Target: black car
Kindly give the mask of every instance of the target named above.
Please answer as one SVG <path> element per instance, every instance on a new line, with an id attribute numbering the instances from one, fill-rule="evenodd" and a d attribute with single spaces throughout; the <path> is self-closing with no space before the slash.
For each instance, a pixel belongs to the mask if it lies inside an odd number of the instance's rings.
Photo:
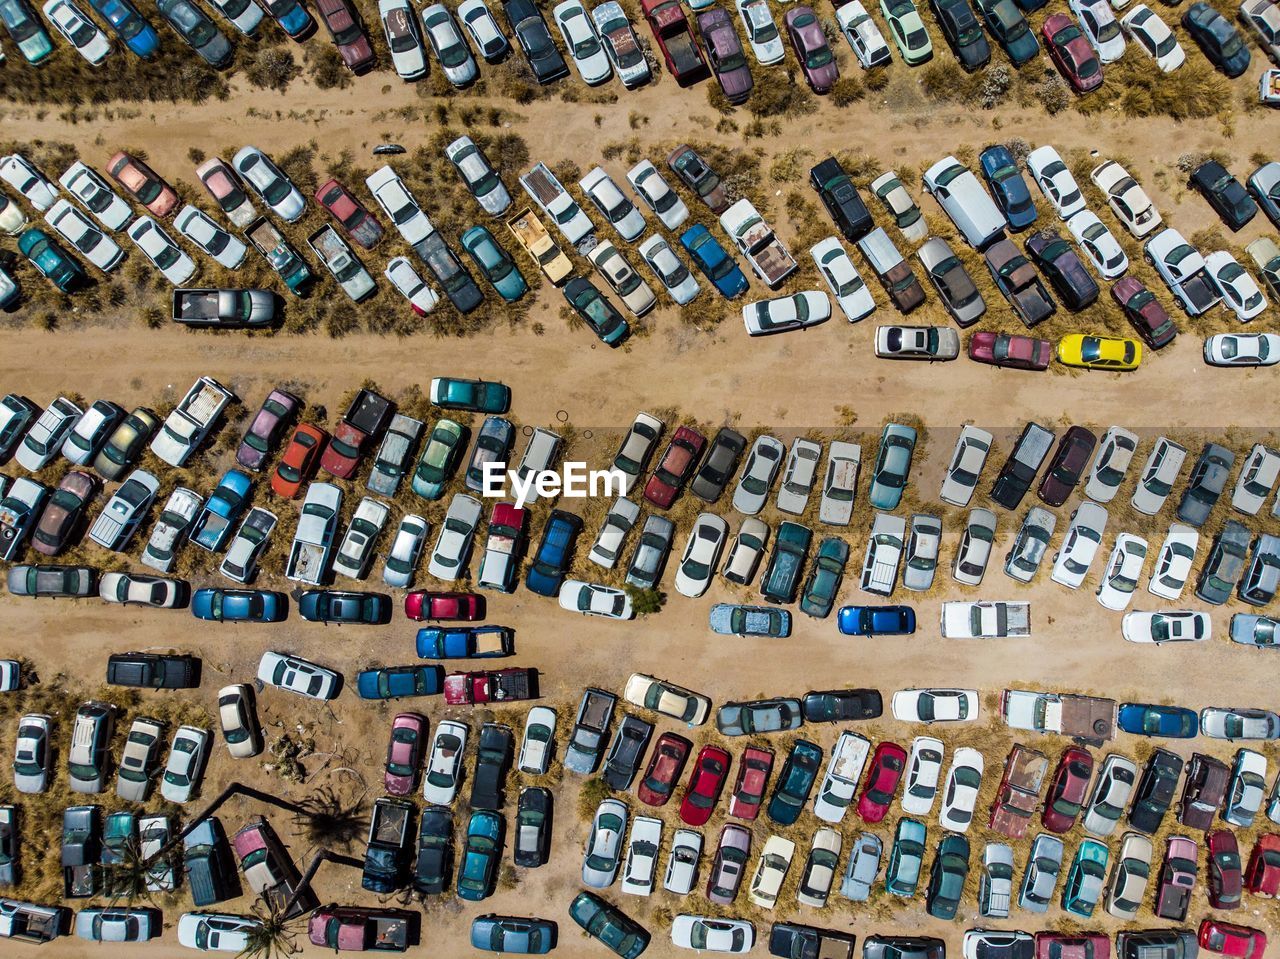
<path id="1" fill-rule="evenodd" d="M 197 688 L 200 684 L 200 659 L 189 655 L 157 654 L 138 652 L 109 655 L 107 667 L 107 684 L 140 688 L 163 689 L 182 689 Z"/>
<path id="2" fill-rule="evenodd" d="M 475 773 L 471 781 L 470 808 L 498 811 L 502 808 L 504 800 L 503 791 L 513 749 L 513 735 L 510 727 L 497 723 L 485 723 L 480 730 Z"/>
<path id="3" fill-rule="evenodd" d="M 837 722 L 849 720 L 874 719 L 883 715 L 882 695 L 875 689 L 842 689 L 844 690 L 812 691 L 806 693 L 802 701 L 802 712 L 805 722 Z"/>
<path id="4" fill-rule="evenodd" d="M 517 866 L 535 868 L 545 864 L 548 857 L 552 820 L 552 793 L 544 787 L 527 787 L 521 791 L 518 802 L 516 821 L 516 834 L 514 848 L 514 861 Z"/>
<path id="5" fill-rule="evenodd" d="M 1206 522 L 1223 491 L 1235 460 L 1235 453 L 1219 444 L 1206 443 L 1191 470 L 1176 512 L 1177 520 L 1198 528 Z"/>
<path id="6" fill-rule="evenodd" d="M 690 486 L 691 493 L 712 504 L 718 500 L 736 469 L 747 444 L 746 439 L 736 431 L 726 427 L 719 430 L 713 440 L 699 470 Z"/>
<path id="7" fill-rule="evenodd" d="M 479 306 L 483 299 L 483 295 L 466 270 L 444 240 L 437 229 L 415 245 L 414 250 L 431 271 L 456 309 L 463 313 L 467 313 Z"/>
<path id="8" fill-rule="evenodd" d="M 610 346 L 617 346 L 627 337 L 628 324 L 622 315 L 613 305 L 589 280 L 574 276 L 566 283 L 562 290 L 565 299 L 574 311 L 601 341 Z"/>
<path id="9" fill-rule="evenodd" d="M 1036 954 L 1034 937 L 1030 934 L 1022 931 L 970 930 L 966 935 L 966 946 L 972 941 L 974 959 L 1034 959 Z"/>
<path id="10" fill-rule="evenodd" d="M 1019 67 L 1035 58 L 1039 52 L 1039 44 L 1022 11 L 1013 0 L 973 0 L 988 31 L 1002 48 L 1015 67 Z"/>
<path id="11" fill-rule="evenodd" d="M 510 28 L 517 40 L 538 83 L 545 84 L 568 75 L 569 71 L 566 63 L 552 39 L 544 19 L 532 0 L 503 0 L 503 9 Z"/>
<path id="12" fill-rule="evenodd" d="M 1204 565 L 1199 574 L 1195 588 L 1195 595 L 1204 602 L 1214 605 L 1222 605 L 1228 601 L 1240 578 L 1244 568 L 1250 540 L 1249 530 L 1241 524 L 1233 520 L 1228 520 L 1214 539 Z"/>
<path id="13" fill-rule="evenodd" d="M 1191 174 L 1190 184 L 1201 193 L 1212 208 L 1232 231 L 1237 231 L 1253 219 L 1258 211 L 1257 205 L 1245 188 L 1222 164 L 1213 159 L 1202 164 Z"/>
<path id="14" fill-rule="evenodd" d="M 786 959 L 815 959 L 820 956 L 824 959 L 851 959 L 856 937 L 852 934 L 823 929 L 803 924 L 781 922 L 772 924 L 769 941 L 769 954 Z"/>
<path id="15" fill-rule="evenodd" d="M 935 918 L 950 920 L 955 918 L 969 870 L 970 845 L 962 835 L 948 832 L 940 842 L 933 861 L 926 899 L 926 912 Z"/>
<path id="16" fill-rule="evenodd" d="M 0 463 L 7 462 L 16 450 L 28 429 L 40 414 L 42 410 L 26 397 L 15 394 L 8 394 L 0 402 L 5 418 L 0 430 Z"/>
<path id="17" fill-rule="evenodd" d="M 836 158 L 828 157 L 810 170 L 810 180 L 831 217 L 844 236 L 851 241 L 857 241 L 873 229 L 874 224 L 870 214 L 852 181 Z"/>
<path id="18" fill-rule="evenodd" d="M 422 813 L 419 825 L 416 861 L 412 883 L 417 892 L 428 895 L 441 893 L 449 883 L 452 866 L 453 850 L 453 822 L 451 810 L 442 806 L 428 806 Z"/>
<path id="19" fill-rule="evenodd" d="M 1251 53 L 1236 27 L 1208 3 L 1197 2 L 1187 9 L 1181 19 L 1182 24 L 1197 43 L 1208 60 L 1220 71 L 1230 78 L 1240 77 L 1248 68 L 1251 61 Z"/>
<path id="20" fill-rule="evenodd" d="M 1099 294 L 1099 287 L 1073 248 L 1053 230 L 1045 229 L 1031 235 L 1026 242 L 1027 251 L 1044 274 L 1063 303 L 1072 311 L 1079 311 L 1095 302 Z"/>
<path id="21" fill-rule="evenodd" d="M 929 5 L 958 61 L 965 70 L 970 72 L 984 66 L 989 62 L 991 53 L 989 44 L 973 11 L 966 0 L 929 0 Z"/>
<path id="22" fill-rule="evenodd" d="M 1179 756 L 1163 748 L 1157 748 L 1149 759 L 1136 789 L 1134 803 L 1128 814 L 1129 823 L 1133 828 L 1150 835 L 1156 832 L 1172 803 L 1184 763 Z"/>
<path id="23" fill-rule="evenodd" d="M 1122 931 L 1115 935 L 1116 959 L 1194 959 L 1199 951 L 1195 931 L 1183 929 L 1159 929 L 1128 932 Z"/>
<path id="24" fill-rule="evenodd" d="M 626 715 L 616 730 L 605 761 L 602 777 L 611 788 L 617 791 L 625 791 L 629 788 L 642 762 L 653 728 L 652 724 L 631 715 Z"/>
<path id="25" fill-rule="evenodd" d="M 932 937 L 891 935 L 887 936 L 873 935 L 864 938 L 863 949 L 863 959 L 946 959 L 946 947 L 943 940 Z"/>

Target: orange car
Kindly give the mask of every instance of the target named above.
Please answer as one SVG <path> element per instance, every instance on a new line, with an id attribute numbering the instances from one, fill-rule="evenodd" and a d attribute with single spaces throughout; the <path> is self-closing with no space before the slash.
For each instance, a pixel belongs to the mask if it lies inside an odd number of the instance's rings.
<path id="1" fill-rule="evenodd" d="M 296 427 L 271 478 L 272 491 L 283 498 L 291 499 L 297 495 L 301 487 L 315 472 L 320 456 L 329 439 L 328 432 L 314 425 L 305 423 Z"/>
<path id="2" fill-rule="evenodd" d="M 171 186 L 164 181 L 144 162 L 126 152 L 119 152 L 110 159 L 107 169 L 109 175 L 119 183 L 127 193 L 158 217 L 165 217 L 172 213 L 178 204 L 178 196 Z"/>

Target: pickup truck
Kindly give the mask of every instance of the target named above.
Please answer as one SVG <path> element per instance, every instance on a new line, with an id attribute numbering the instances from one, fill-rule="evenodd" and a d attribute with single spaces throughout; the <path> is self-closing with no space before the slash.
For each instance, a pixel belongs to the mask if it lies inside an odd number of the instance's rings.
<path id="1" fill-rule="evenodd" d="M 308 939 L 314 945 L 326 947 L 335 951 L 384 951 L 405 952 L 409 947 L 418 944 L 420 924 L 418 914 L 409 911 L 391 908 L 340 906 L 330 904 L 316 909 L 308 919 Z"/>
<path id="2" fill-rule="evenodd" d="M 410 801 L 380 796 L 374 803 L 362 873 L 362 888 L 380 894 L 390 894 L 407 884 L 412 848 L 412 835 L 411 828 L 414 806 Z"/>
<path id="3" fill-rule="evenodd" d="M 528 194 L 553 221 L 571 245 L 576 245 L 594 231 L 594 226 L 586 214 L 545 164 L 539 162 L 530 171 L 519 178 L 522 186 Z"/>
<path id="4" fill-rule="evenodd" d="M 5 898 L 0 900 L 0 938 L 36 944 L 44 943 L 69 933 L 72 919 L 72 909 L 60 906 L 44 906 L 39 904 Z"/>
<path id="5" fill-rule="evenodd" d="M 331 439 L 321 455 L 320 465 L 325 471 L 340 479 L 349 479 L 355 473 L 366 444 L 385 429 L 394 411 L 393 403 L 370 389 L 363 388 L 356 394 L 335 430 Z"/>
<path id="6" fill-rule="evenodd" d="M 374 280 L 346 242 L 330 224 L 312 233 L 307 239 L 307 244 L 338 283 L 345 294 L 354 302 L 359 303 L 372 294 L 376 288 Z"/>
<path id="7" fill-rule="evenodd" d="M 1007 689 L 1001 692 L 1000 715 L 1009 727 L 1046 733 L 1057 733 L 1099 745 L 1114 738 L 1115 732 L 1116 704 L 1114 700 L 1073 694 L 1063 694 Z"/>
<path id="8" fill-rule="evenodd" d="M 284 281 L 288 289 L 296 295 L 301 295 L 309 284 L 312 276 L 307 264 L 283 237 L 271 222 L 260 217 L 246 229 L 245 236 L 263 256 L 271 267 Z"/>
<path id="9" fill-rule="evenodd" d="M 337 531 L 342 501 L 342 490 L 333 484 L 313 482 L 309 487 L 301 510 L 286 569 L 286 578 L 311 586 L 321 585 L 326 577 L 329 557 Z"/>
<path id="10" fill-rule="evenodd" d="M 557 286 L 570 276 L 573 268 L 571 262 L 552 238 L 549 232 L 530 207 L 524 207 L 505 221 L 508 229 L 538 265 L 550 281 Z"/>
<path id="11" fill-rule="evenodd" d="M 416 639 L 417 655 L 421 658 L 437 659 L 446 658 L 492 658 L 510 655 L 513 649 L 511 630 L 507 627 L 486 625 L 477 627 L 424 627 L 418 631 Z"/>
<path id="12" fill-rule="evenodd" d="M 368 489 L 386 496 L 394 496 L 406 474 L 414 449 L 422 433 L 424 426 L 423 422 L 397 412 L 393 417 L 373 462 L 367 484 Z"/>
<path id="13" fill-rule="evenodd" d="M 172 318 L 177 322 L 192 326 L 210 326 L 224 328 L 261 327 L 271 325 L 277 317 L 275 297 L 270 291 L 258 289 L 229 289 L 175 289 L 172 295 Z"/>
<path id="14" fill-rule="evenodd" d="M 797 523 L 787 521 L 780 523 L 771 555 L 760 585 L 761 594 L 767 602 L 782 604 L 788 604 L 794 601 L 800 580 L 800 575 L 812 538 L 812 533 L 808 528 Z"/>
<path id="15" fill-rule="evenodd" d="M 1049 766 L 1048 758 L 1040 751 L 1015 743 L 1006 759 L 1003 776 L 990 812 L 989 828 L 1011 839 L 1021 839 L 1025 834 L 1031 819 L 1038 805 L 1040 789 Z"/>
<path id="16" fill-rule="evenodd" d="M 488 526 L 488 535 L 477 578 L 477 587 L 510 593 L 514 588 L 526 523 L 526 511 L 509 503 L 499 502 L 493 507 Z"/>
<path id="17" fill-rule="evenodd" d="M 64 898 L 89 898 L 97 892 L 99 865 L 102 844 L 100 807 L 91 805 L 67 807 L 64 811 L 61 839 L 61 864 L 63 868 Z"/>
<path id="18" fill-rule="evenodd" d="M 39 514 L 50 492 L 45 485 L 26 477 L 15 479 L 7 494 L 0 502 L 0 559 L 7 561 L 15 559 L 21 555 L 20 549 L 35 525 Z"/>
<path id="19" fill-rule="evenodd" d="M 209 436 L 216 421 L 235 398 L 234 394 L 211 377 L 201 376 L 167 417 L 150 444 L 151 451 L 164 462 L 175 467 L 182 467 L 195 450 Z"/>
<path id="20" fill-rule="evenodd" d="M 443 694 L 447 705 L 467 705 L 526 700 L 535 698 L 537 694 L 537 675 L 534 669 L 510 667 L 502 670 L 459 672 L 446 675 Z"/>
<path id="21" fill-rule="evenodd" d="M 564 758 L 564 768 L 583 774 L 589 774 L 594 771 L 599 762 L 603 744 L 607 735 L 617 700 L 616 696 L 599 688 L 588 687 L 585 691 L 572 728 Z"/>
<path id="22" fill-rule="evenodd" d="M 470 805 L 472 809 L 499 811 L 503 807 L 505 781 L 512 756 L 514 739 L 511 729 L 505 725 L 497 723 L 485 723 L 480 731 L 474 776 L 471 782 Z"/>
<path id="23" fill-rule="evenodd" d="M 990 638 L 1024 638 L 1031 635 L 1030 603 L 1025 601 L 1010 602 L 1000 601 L 954 601 L 943 603 L 940 618 L 942 638 L 959 639 Z"/>
<path id="24" fill-rule="evenodd" d="M 720 225 L 747 259 L 756 275 L 770 288 L 774 288 L 785 278 L 797 269 L 797 263 L 769 225 L 749 200 L 744 198 L 731 205 L 720 217 Z"/>
<path id="25" fill-rule="evenodd" d="M 645 18 L 650 26 L 668 69 L 680 86 L 687 86 L 708 77 L 707 65 L 693 37 L 688 20 L 678 0 L 642 0 L 641 7 Z"/>
<path id="26" fill-rule="evenodd" d="M 241 470 L 229 470 L 198 512 L 190 530 L 190 543 L 211 552 L 220 551 L 231 535 L 234 525 L 247 508 L 253 480 Z"/>

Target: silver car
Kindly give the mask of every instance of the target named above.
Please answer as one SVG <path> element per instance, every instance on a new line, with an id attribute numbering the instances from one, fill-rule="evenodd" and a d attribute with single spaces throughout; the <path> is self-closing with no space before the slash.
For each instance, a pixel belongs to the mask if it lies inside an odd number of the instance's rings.
<path id="1" fill-rule="evenodd" d="M 211 737 L 206 729 L 183 724 L 175 733 L 161 780 L 161 796 L 170 802 L 185 803 L 189 801 L 198 787 L 208 755 Z"/>
<path id="2" fill-rule="evenodd" d="M 1006 556 L 1004 570 L 1007 575 L 1021 582 L 1030 583 L 1037 573 L 1056 527 L 1056 516 L 1044 508 L 1036 506 L 1029 509 L 1010 549 Z"/>
<path id="3" fill-rule="evenodd" d="M 983 855 L 982 872 L 979 877 L 978 900 L 980 914 L 987 918 L 1008 918 L 1012 895 L 1012 882 L 1014 859 L 1012 848 L 1008 844 L 1000 843 L 986 843 Z"/>
<path id="4" fill-rule="evenodd" d="M 421 9 L 421 15 L 427 39 L 447 79 L 456 87 L 463 87 L 473 82 L 478 75 L 476 63 L 448 9 L 443 4 L 437 3 Z"/>
<path id="5" fill-rule="evenodd" d="M 1207 707 L 1200 711 L 1200 733 L 1211 738 L 1229 740 L 1272 740 L 1280 738 L 1280 717 L 1275 712 L 1258 708 L 1218 707 Z"/>
<path id="6" fill-rule="evenodd" d="M 499 175 L 486 156 L 469 136 L 461 136 L 450 143 L 445 149 L 446 156 L 454 166 L 467 188 L 486 212 L 492 215 L 500 215 L 511 205 L 511 197 Z"/>
<path id="7" fill-rule="evenodd" d="M 778 490 L 777 503 L 779 510 L 798 516 L 803 514 L 817 479 L 818 464 L 821 457 L 822 447 L 820 443 L 798 437 L 792 444 L 782 482 Z"/>
<path id="8" fill-rule="evenodd" d="M 599 889 L 606 888 L 614 882 L 620 865 L 624 837 L 627 828 L 628 812 L 626 805 L 616 799 L 609 798 L 602 801 L 596 811 L 587 840 L 582 868 L 582 882 L 589 887 Z"/>
<path id="9" fill-rule="evenodd" d="M 42 793 L 47 789 L 51 762 L 50 739 L 51 716 L 44 714 L 28 714 L 21 717 L 18 724 L 13 770 L 14 787 L 19 793 L 30 794 Z"/>
<path id="10" fill-rule="evenodd" d="M 926 591 L 931 588 L 934 580 L 940 548 L 942 533 L 941 519 L 933 515 L 916 513 L 910 518 L 908 539 L 906 543 L 902 576 L 902 586 L 914 591 Z"/>
<path id="11" fill-rule="evenodd" d="M 1153 849 L 1151 840 L 1142 834 L 1130 831 L 1122 836 L 1119 852 L 1114 861 L 1104 902 L 1105 911 L 1113 917 L 1128 921 L 1135 919 L 1145 895 L 1151 872 Z"/>
<path id="12" fill-rule="evenodd" d="M 152 531 L 141 558 L 142 563 L 162 572 L 170 572 L 176 560 L 177 551 L 203 501 L 202 497 L 190 489 L 178 487 L 170 494 Z"/>
<path id="13" fill-rule="evenodd" d="M 1103 435 L 1098 447 L 1084 491 L 1086 496 L 1098 503 L 1109 503 L 1114 497 L 1124 479 L 1137 447 L 1138 437 L 1127 429 L 1112 425 Z"/>
<path id="14" fill-rule="evenodd" d="M 857 902 L 865 901 L 869 898 L 872 886 L 878 874 L 882 852 L 882 842 L 875 834 L 864 832 L 857 836 L 843 877 L 840 889 L 841 895 L 850 900 Z"/>
<path id="15" fill-rule="evenodd" d="M 1162 436 L 1156 440 L 1153 450 L 1145 463 L 1131 499 L 1134 508 L 1147 515 L 1154 515 L 1161 510 L 1173 487 L 1185 462 L 1187 450 L 1182 446 Z"/>
<path id="16" fill-rule="evenodd" d="M 1133 793 L 1137 777 L 1137 767 L 1133 761 L 1117 754 L 1108 754 L 1094 782 L 1089 800 L 1085 807 L 1082 823 L 1088 833 L 1104 839 L 1112 835 Z"/>
<path id="17" fill-rule="evenodd" d="M 674 834 L 668 858 L 668 863 L 663 884 L 664 889 L 678 895 L 686 895 L 691 892 L 696 881 L 698 864 L 702 849 L 703 842 L 701 833 L 690 829 L 677 829 Z"/>
<path id="18" fill-rule="evenodd" d="M 1063 844 L 1061 840 L 1046 833 L 1041 833 L 1036 838 L 1031 848 L 1019 895 L 1019 906 L 1030 912 L 1043 914 L 1047 912 L 1061 868 L 1063 855 Z"/>
<path id="19" fill-rule="evenodd" d="M 735 489 L 732 501 L 733 509 L 750 517 L 758 514 L 765 504 L 782 462 L 785 451 L 784 445 L 773 436 L 763 435 L 756 439 L 749 453 Z"/>
<path id="20" fill-rule="evenodd" d="M 997 518 L 994 512 L 985 508 L 974 508 L 969 513 L 952 565 L 952 576 L 956 581 L 966 585 L 977 586 L 981 584 L 992 550 L 996 528 Z"/>
<path id="21" fill-rule="evenodd" d="M 969 425 L 962 428 L 954 449 L 952 459 L 945 473 L 939 496 L 944 502 L 960 507 L 968 506 L 993 443 L 993 435 L 977 427 Z"/>
<path id="22" fill-rule="evenodd" d="M 116 793 L 121 799 L 142 803 L 147 798 L 163 741 L 164 726 L 161 722 L 147 717 L 139 717 L 133 721 L 127 736 L 117 772 Z"/>

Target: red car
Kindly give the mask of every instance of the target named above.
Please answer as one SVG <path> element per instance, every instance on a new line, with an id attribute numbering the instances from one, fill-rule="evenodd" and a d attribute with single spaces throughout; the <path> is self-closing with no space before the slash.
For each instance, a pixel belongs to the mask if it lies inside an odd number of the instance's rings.
<path id="1" fill-rule="evenodd" d="M 300 408 L 302 403 L 296 396 L 284 390 L 273 389 L 251 422 L 243 437 L 236 454 L 236 462 L 255 473 L 261 470 L 269 457 L 278 446 L 281 436 Z"/>
<path id="2" fill-rule="evenodd" d="M 968 355 L 972 360 L 1000 367 L 1042 372 L 1047 369 L 1053 353 L 1053 346 L 1050 341 L 1023 335 L 980 331 L 971 335 L 968 346 Z"/>
<path id="3" fill-rule="evenodd" d="M 149 211 L 159 217 L 165 217 L 173 212 L 179 201 L 177 193 L 145 163 L 126 152 L 119 152 L 109 159 L 107 170 L 110 176 L 117 181 L 126 192 Z"/>
<path id="4" fill-rule="evenodd" d="M 384 772 L 384 785 L 387 793 L 397 796 L 407 796 L 414 791 L 421 762 L 422 750 L 427 729 L 427 720 L 416 712 L 398 713 L 393 719 Z"/>
<path id="5" fill-rule="evenodd" d="M 485 614 L 485 602 L 483 597 L 473 593 L 451 592 L 435 592 L 419 590 L 408 593 L 405 598 L 404 608 L 406 617 L 414 621 L 435 620 L 474 621 L 482 619 Z"/>
<path id="6" fill-rule="evenodd" d="M 654 807 L 663 806 L 668 802 L 681 775 L 692 746 L 688 740 L 674 733 L 666 732 L 659 737 L 637 790 L 637 795 L 641 802 Z"/>
<path id="7" fill-rule="evenodd" d="M 692 774 L 685 790 L 680 809 L 680 819 L 690 826 L 702 826 L 708 821 L 726 781 L 731 758 L 728 752 L 719 747 L 709 745 L 702 748 L 698 754 Z"/>
<path id="8" fill-rule="evenodd" d="M 63 477 L 43 508 L 31 539 L 31 545 L 38 552 L 47 556 L 56 556 L 66 548 L 83 526 L 88 506 L 99 489 L 99 483 L 96 477 L 82 470 L 71 470 Z"/>
<path id="9" fill-rule="evenodd" d="M 1242 871 L 1238 845 L 1234 833 L 1223 828 L 1209 833 L 1206 838 L 1208 849 L 1207 863 L 1208 869 L 1208 897 L 1213 908 L 1227 910 L 1240 907 L 1242 892 Z"/>
<path id="10" fill-rule="evenodd" d="M 747 747 L 743 754 L 736 782 L 731 793 L 728 808 L 728 815 L 747 821 L 754 821 L 758 815 L 767 783 L 774 763 L 774 755 L 771 751 L 757 747 Z"/>
<path id="11" fill-rule="evenodd" d="M 1201 948 L 1228 956 L 1243 959 L 1260 959 L 1265 950 L 1267 940 L 1265 934 L 1254 928 L 1209 918 L 1205 918 L 1199 928 L 1198 940 Z"/>
<path id="12" fill-rule="evenodd" d="M 1110 938 L 1106 934 L 1098 933 L 1085 933 L 1077 935 L 1044 931 L 1035 933 L 1035 959 L 1109 959 L 1111 952 Z"/>
<path id="13" fill-rule="evenodd" d="M 1050 784 L 1042 814 L 1044 827 L 1055 833 L 1062 834 L 1067 832 L 1074 826 L 1086 796 L 1094 764 L 1091 755 L 1084 748 L 1070 747 L 1063 753 Z"/>
<path id="14" fill-rule="evenodd" d="M 644 497 L 655 505 L 665 509 L 670 507 L 689 477 L 693 473 L 706 442 L 705 437 L 689 427 L 681 426 L 676 430 L 658 463 L 654 474 L 645 486 Z"/>
<path id="15" fill-rule="evenodd" d="M 678 0 L 641 0 L 642 11 L 652 31 L 668 70 L 679 85 L 686 86 L 703 79 L 708 75 L 707 66 L 699 49 L 693 38 L 688 20 Z"/>
<path id="16" fill-rule="evenodd" d="M 1159 349 L 1174 341 L 1177 331 L 1171 317 L 1142 282 L 1130 276 L 1123 276 L 1112 286 L 1111 291 L 1113 297 L 1122 309 L 1126 317 L 1146 344 L 1154 349 Z"/>
<path id="17" fill-rule="evenodd" d="M 1041 29 L 1049 55 L 1076 92 L 1085 93 L 1097 88 L 1102 82 L 1102 67 L 1091 46 L 1074 20 L 1066 14 L 1056 12 L 1047 18 Z"/>
<path id="18" fill-rule="evenodd" d="M 354 73 L 360 74 L 372 66 L 376 59 L 372 48 L 355 11 L 347 0 L 316 0 L 315 6 L 321 20 L 331 35 L 344 64 Z"/>
<path id="19" fill-rule="evenodd" d="M 858 814 L 866 823 L 879 823 L 887 813 L 903 774 L 907 756 L 906 751 L 899 745 L 889 742 L 882 742 L 876 747 L 857 807 Z"/>
<path id="20" fill-rule="evenodd" d="M 1280 894 L 1280 835 L 1268 833 L 1260 836 L 1253 847 L 1244 880 L 1244 887 L 1252 893 L 1273 898 Z"/>
<path id="21" fill-rule="evenodd" d="M 354 197 L 346 188 L 335 179 L 331 179 L 319 187 L 315 194 L 315 199 L 336 219 L 353 241 L 365 249 L 372 249 L 382 238 L 384 230 L 378 221 L 361 202 Z"/>
<path id="22" fill-rule="evenodd" d="M 312 424 L 301 424 L 296 427 L 272 476 L 271 487 L 274 493 L 286 499 L 295 497 L 303 484 L 314 474 L 321 454 L 329 439 L 328 432 Z"/>
<path id="23" fill-rule="evenodd" d="M 1155 909 L 1155 913 L 1158 917 L 1178 922 L 1185 920 L 1197 874 L 1198 844 L 1188 837 L 1175 835 L 1168 838 L 1165 856 L 1161 869 Z"/>

